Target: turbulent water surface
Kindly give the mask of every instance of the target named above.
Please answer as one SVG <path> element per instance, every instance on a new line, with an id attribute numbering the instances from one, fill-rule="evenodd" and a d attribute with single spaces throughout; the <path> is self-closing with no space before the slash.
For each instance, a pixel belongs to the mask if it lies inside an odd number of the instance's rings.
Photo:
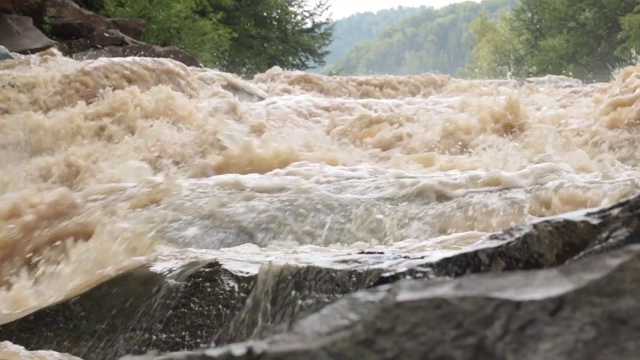
<path id="1" fill-rule="evenodd" d="M 358 249 L 381 249 L 403 253 L 448 253 L 476 244 L 487 234 L 541 217 L 611 204 L 640 192 L 640 67 L 625 68 L 612 83 L 583 85 L 571 79 L 554 77 L 524 81 L 463 81 L 440 75 L 352 77 L 329 77 L 273 69 L 248 81 L 215 70 L 188 68 L 172 60 L 136 58 L 75 61 L 52 51 L 0 62 L 0 275 L 0 323 L 79 292 L 150 257 L 176 253 L 175 247 L 205 249 L 223 258 L 259 261 L 327 261 Z M 3 342 L 0 354 L 11 358 L 23 350 Z M 59 356 L 33 353 L 33 359 Z"/>

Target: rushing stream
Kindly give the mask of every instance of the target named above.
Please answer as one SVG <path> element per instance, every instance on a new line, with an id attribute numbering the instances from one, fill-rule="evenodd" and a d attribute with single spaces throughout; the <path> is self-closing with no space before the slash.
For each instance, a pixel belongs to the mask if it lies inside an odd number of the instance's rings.
<path id="1" fill-rule="evenodd" d="M 640 191 L 640 67 L 624 69 L 612 83 L 584 85 L 570 78 L 552 77 L 522 81 L 465 81 L 439 75 L 404 76 L 330 77 L 273 69 L 248 81 L 215 70 L 188 68 L 172 60 L 135 58 L 76 61 L 50 51 L 0 63 L 0 280 L 0 323 L 84 290 L 155 255 L 177 254 L 175 248 L 207 249 L 223 258 L 250 261 L 329 262 L 356 249 L 386 250 L 406 254 L 445 254 L 477 244 L 487 234 L 535 219 L 581 209 L 611 205 Z M 20 351 L 7 343 L 0 345 L 0 355 L 12 359 Z M 57 354 L 43 353 L 32 358 L 56 359 Z"/>

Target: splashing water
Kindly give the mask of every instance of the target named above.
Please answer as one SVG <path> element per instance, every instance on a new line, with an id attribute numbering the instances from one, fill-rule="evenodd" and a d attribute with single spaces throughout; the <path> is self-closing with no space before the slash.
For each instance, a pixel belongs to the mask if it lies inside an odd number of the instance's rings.
<path id="1" fill-rule="evenodd" d="M 329 77 L 273 69 L 248 81 L 215 70 L 188 68 L 172 60 L 139 58 L 103 59 L 81 62 L 66 58 L 53 50 L 0 63 L 0 239 L 0 322 L 76 293 L 148 259 L 162 249 L 187 247 L 216 250 L 223 254 L 269 254 L 286 258 L 343 253 L 355 249 L 388 249 L 405 253 L 453 251 L 475 244 L 487 234 L 534 219 L 581 209 L 609 205 L 640 192 L 640 67 L 627 67 L 613 83 L 582 85 L 568 78 L 550 77 L 521 84 L 511 81 L 464 81 L 437 75 L 353 77 Z"/>

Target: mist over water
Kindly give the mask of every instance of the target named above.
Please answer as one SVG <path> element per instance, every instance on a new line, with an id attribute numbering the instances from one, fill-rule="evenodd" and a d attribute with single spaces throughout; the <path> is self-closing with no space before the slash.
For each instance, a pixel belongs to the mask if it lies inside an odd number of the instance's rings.
<path id="1" fill-rule="evenodd" d="M 520 83 L 513 81 L 464 81 L 441 75 L 349 77 L 330 77 L 273 69 L 248 81 L 215 70 L 190 68 L 168 59 L 125 58 L 78 61 L 63 57 L 54 50 L 0 63 L 0 280 L 0 322 L 76 293 L 152 257 L 175 253 L 175 248 L 208 249 L 222 257 L 241 259 L 278 259 L 291 262 L 320 260 L 362 249 L 383 249 L 407 254 L 456 251 L 477 243 L 487 234 L 542 217 L 613 204 L 640 191 L 640 67 L 628 67 L 612 83 L 581 85 L 572 79 L 553 77 Z"/>

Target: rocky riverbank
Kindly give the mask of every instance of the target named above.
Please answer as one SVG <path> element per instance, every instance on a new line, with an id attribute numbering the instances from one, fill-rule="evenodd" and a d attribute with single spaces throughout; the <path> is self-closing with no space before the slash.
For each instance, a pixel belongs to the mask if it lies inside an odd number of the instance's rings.
<path id="1" fill-rule="evenodd" d="M 531 271 L 476 275 L 445 281 L 408 280 L 355 293 L 344 298 L 314 314 L 298 320 L 283 333 L 261 340 L 256 340 L 199 352 L 179 352 L 161 356 L 127 357 L 122 359 L 135 360 L 151 359 L 158 360 L 255 359 L 283 360 L 303 359 L 386 359 L 522 359 L 527 360 L 550 359 L 635 359 L 640 351 L 637 341 L 640 331 L 637 326 L 640 319 L 640 246 L 635 245 L 552 269 Z"/>
<path id="2" fill-rule="evenodd" d="M 144 32 L 145 25 L 142 19 L 107 19 L 80 7 L 70 0 L 18 1 L 5 0 L 0 5 L 0 43 L 13 53 L 31 54 L 55 47 L 65 55 L 81 60 L 105 57 L 126 57 L 131 56 L 169 58 L 179 61 L 189 66 L 201 66 L 198 60 L 189 54 L 174 47 L 165 47 L 150 45 L 138 40 Z"/>

